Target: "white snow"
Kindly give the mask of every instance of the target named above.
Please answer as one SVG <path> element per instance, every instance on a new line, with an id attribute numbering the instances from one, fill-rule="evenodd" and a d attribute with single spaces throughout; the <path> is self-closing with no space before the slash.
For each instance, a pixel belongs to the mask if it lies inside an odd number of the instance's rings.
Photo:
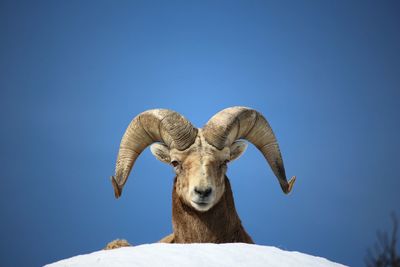
<path id="1" fill-rule="evenodd" d="M 92 266 L 101 267 L 145 266 L 158 267 L 165 267 L 170 266 L 179 267 L 183 266 L 198 267 L 263 267 L 288 266 L 292 267 L 299 266 L 305 266 L 309 267 L 318 266 L 345 266 L 340 264 L 332 262 L 324 258 L 313 256 L 298 252 L 293 252 L 285 251 L 275 247 L 240 243 L 220 244 L 169 244 L 155 243 L 137 246 L 127 247 L 111 250 L 104 250 L 84 255 L 77 256 L 46 265 L 46 267 L 88 267 Z"/>

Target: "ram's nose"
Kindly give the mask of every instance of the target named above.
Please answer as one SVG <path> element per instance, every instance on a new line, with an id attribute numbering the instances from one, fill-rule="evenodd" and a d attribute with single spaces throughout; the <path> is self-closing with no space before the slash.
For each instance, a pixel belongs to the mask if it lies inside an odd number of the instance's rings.
<path id="1" fill-rule="evenodd" d="M 212 188 L 210 187 L 204 187 L 206 188 L 200 187 L 196 187 L 195 186 L 194 191 L 199 198 L 204 199 L 210 196 L 212 192 Z"/>

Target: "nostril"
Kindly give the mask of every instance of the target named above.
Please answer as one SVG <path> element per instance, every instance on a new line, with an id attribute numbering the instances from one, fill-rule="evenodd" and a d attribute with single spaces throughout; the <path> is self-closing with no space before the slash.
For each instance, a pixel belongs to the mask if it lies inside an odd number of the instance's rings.
<path id="1" fill-rule="evenodd" d="M 208 197 L 211 193 L 212 192 L 212 188 L 210 187 L 204 189 L 202 188 L 200 189 L 196 187 L 194 189 L 195 193 L 199 195 L 200 197 L 204 198 Z"/>
<path id="2" fill-rule="evenodd" d="M 205 197 L 209 196 L 211 194 L 212 190 L 211 188 L 207 188 L 204 192 L 205 193 L 203 193 Z"/>

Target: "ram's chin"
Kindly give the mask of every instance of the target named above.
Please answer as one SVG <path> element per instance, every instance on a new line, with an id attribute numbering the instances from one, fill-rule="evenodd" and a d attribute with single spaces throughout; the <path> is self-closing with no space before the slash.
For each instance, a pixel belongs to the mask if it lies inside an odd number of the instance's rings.
<path id="1" fill-rule="evenodd" d="M 208 202 L 199 202 L 191 201 L 191 206 L 198 211 L 203 212 L 205 212 L 209 210 L 212 206 L 212 204 Z"/>

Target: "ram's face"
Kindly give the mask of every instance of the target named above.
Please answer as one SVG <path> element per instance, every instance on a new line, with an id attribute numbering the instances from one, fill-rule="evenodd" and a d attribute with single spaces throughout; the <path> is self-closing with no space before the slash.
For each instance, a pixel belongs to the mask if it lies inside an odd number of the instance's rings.
<path id="1" fill-rule="evenodd" d="M 225 189 L 224 179 L 227 168 L 227 163 L 230 157 L 229 149 L 225 148 L 221 151 L 214 148 L 207 144 L 200 143 L 198 146 L 194 146 L 193 148 L 183 152 L 175 150 L 171 151 L 171 163 L 174 167 L 177 177 L 177 182 L 176 186 L 177 194 L 188 204 L 197 210 L 201 211 L 205 211 L 209 209 L 217 203 L 223 194 Z"/>
<path id="2" fill-rule="evenodd" d="M 154 155 L 161 161 L 171 164 L 177 176 L 176 191 L 179 197 L 187 204 L 197 210 L 203 212 L 212 208 L 221 198 L 225 190 L 225 176 L 227 169 L 227 163 L 232 160 L 237 158 L 245 149 L 247 145 L 243 142 L 237 142 L 230 147 L 226 147 L 220 150 L 212 146 L 205 141 L 200 133 L 194 144 L 184 151 L 180 151 L 176 149 L 169 149 L 165 146 L 161 144 L 154 144 L 151 148 Z"/>

